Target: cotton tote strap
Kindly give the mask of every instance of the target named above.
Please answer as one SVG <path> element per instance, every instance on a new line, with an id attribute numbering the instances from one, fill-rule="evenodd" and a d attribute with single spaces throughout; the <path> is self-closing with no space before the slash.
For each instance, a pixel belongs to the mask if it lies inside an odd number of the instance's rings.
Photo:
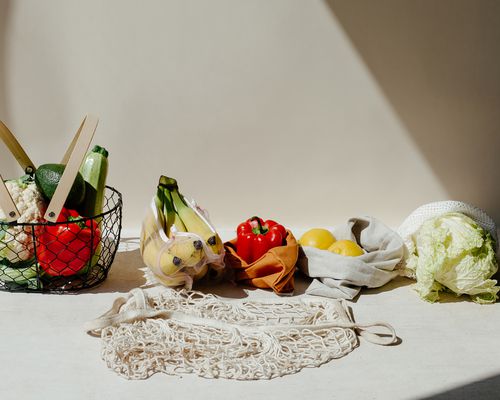
<path id="1" fill-rule="evenodd" d="M 336 328 L 354 329 L 359 336 L 371 343 L 379 345 L 391 345 L 397 342 L 396 332 L 392 326 L 384 322 L 377 322 L 369 324 L 361 324 L 353 322 L 336 321 L 314 324 L 267 325 L 253 326 L 243 325 L 236 322 L 227 322 L 203 317 L 199 317 L 177 311 L 161 310 L 150 307 L 147 294 L 141 289 L 134 289 L 125 297 L 120 297 L 115 300 L 110 310 L 96 319 L 85 324 L 84 328 L 89 334 L 99 336 L 102 329 L 124 323 L 129 323 L 150 318 L 160 318 L 171 319 L 193 324 L 225 329 L 237 329 L 241 331 L 253 331 L 268 332 L 288 330 L 304 330 L 315 331 Z M 387 333 L 378 333 L 369 328 L 383 328 Z M 121 308 L 127 304 L 125 311 Z"/>

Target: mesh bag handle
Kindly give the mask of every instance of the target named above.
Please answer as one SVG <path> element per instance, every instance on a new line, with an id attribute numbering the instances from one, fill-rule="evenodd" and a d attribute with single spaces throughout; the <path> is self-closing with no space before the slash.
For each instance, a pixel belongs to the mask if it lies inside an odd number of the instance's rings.
<path id="1" fill-rule="evenodd" d="M 199 316 L 184 312 L 165 309 L 157 309 L 150 306 L 150 298 L 144 290 L 137 288 L 129 292 L 126 297 L 120 297 L 115 300 L 111 308 L 97 319 L 87 322 L 84 326 L 85 331 L 90 335 L 99 336 L 104 328 L 118 325 L 122 323 L 130 323 L 151 318 L 160 318 L 176 320 L 197 325 L 212 327 L 219 329 L 236 329 L 240 331 L 261 331 L 265 332 L 306 329 L 312 331 L 335 328 L 355 329 L 359 336 L 371 343 L 386 346 L 397 343 L 397 336 L 394 328 L 388 323 L 379 321 L 366 324 L 351 322 L 343 302 L 336 302 L 337 309 L 343 317 L 341 320 L 300 324 L 292 322 L 287 325 L 278 324 L 245 326 L 235 321 L 214 319 L 209 317 Z M 285 300 L 284 303 L 276 303 L 276 308 L 287 304 Z M 378 328 L 381 333 L 369 328 Z M 128 309 L 122 309 L 128 304 Z"/>
<path id="2" fill-rule="evenodd" d="M 66 167 L 53 196 L 48 206 L 44 217 L 47 221 L 56 222 L 68 195 L 74 181 L 92 140 L 99 120 L 96 116 L 91 115 L 87 115 L 83 120 L 79 128 L 64 155 L 61 163 L 66 165 Z M 0 137 L 14 156 L 22 168 L 27 172 L 34 172 L 36 168 L 24 150 L 10 130 L 0 120 Z M 17 220 L 20 216 L 19 212 L 7 189 L 1 175 L 0 177 L 0 204 L 6 215 L 6 221 L 11 222 Z"/>

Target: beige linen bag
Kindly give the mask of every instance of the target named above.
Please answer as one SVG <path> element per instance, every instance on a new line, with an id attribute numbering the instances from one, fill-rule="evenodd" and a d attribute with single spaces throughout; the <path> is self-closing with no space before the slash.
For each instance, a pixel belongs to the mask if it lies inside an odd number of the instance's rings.
<path id="1" fill-rule="evenodd" d="M 335 227 L 333 233 L 337 240 L 346 239 L 356 241 L 364 250 L 366 254 L 356 257 L 342 256 L 331 252 L 310 247 L 302 247 L 303 253 L 298 262 L 298 266 L 305 275 L 315 279 L 306 290 L 307 294 L 333 298 L 352 299 L 359 293 L 362 287 L 375 288 L 384 285 L 399 275 L 398 264 L 402 261 L 404 254 L 404 245 L 400 236 L 380 221 L 372 217 L 357 217 L 349 219 L 346 224 Z"/>

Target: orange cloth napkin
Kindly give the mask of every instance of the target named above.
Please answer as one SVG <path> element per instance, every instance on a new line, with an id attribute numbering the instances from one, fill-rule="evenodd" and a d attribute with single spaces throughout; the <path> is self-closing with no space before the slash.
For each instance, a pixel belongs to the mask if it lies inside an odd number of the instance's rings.
<path id="1" fill-rule="evenodd" d="M 293 293 L 294 289 L 294 277 L 295 267 L 298 257 L 298 243 L 291 232 L 287 230 L 286 245 L 277 247 L 271 249 L 257 260 L 250 264 L 241 259 L 236 252 L 236 246 L 237 238 L 225 243 L 226 253 L 225 259 L 226 265 L 234 270 L 236 283 L 237 282 L 260 288 L 266 289 L 271 288 L 276 294 L 286 294 Z"/>

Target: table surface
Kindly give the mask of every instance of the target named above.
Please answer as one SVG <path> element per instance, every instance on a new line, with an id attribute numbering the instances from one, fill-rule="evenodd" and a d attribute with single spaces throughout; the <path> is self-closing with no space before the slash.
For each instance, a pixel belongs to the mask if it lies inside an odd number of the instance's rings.
<path id="1" fill-rule="evenodd" d="M 191 375 L 181 377 L 158 374 L 144 381 L 127 381 L 108 369 L 100 357 L 100 339 L 87 335 L 83 330 L 83 323 L 95 318 L 108 309 L 115 298 L 146 282 L 138 267 L 142 266 L 136 239 L 124 239 L 108 278 L 100 287 L 75 295 L 49 295 L 0 292 L 0 321 L 0 400 L 21 399 L 120 399 L 165 398 L 240 399 L 376 399 L 500 399 L 500 304 L 481 306 L 461 298 L 447 296 L 442 303 L 430 304 L 421 300 L 411 288 L 412 280 L 399 278 L 380 289 L 363 291 L 356 301 L 350 302 L 356 322 L 385 321 L 392 324 L 401 340 L 398 345 L 385 347 L 374 345 L 360 339 L 360 346 L 344 358 L 332 361 L 318 368 L 307 368 L 296 374 L 267 381 L 242 382 L 219 379 L 206 379 Z M 226 297 L 272 297 L 272 293 L 222 284 L 205 290 Z M 308 282 L 300 277 L 297 282 L 297 295 L 302 294 Z"/>

